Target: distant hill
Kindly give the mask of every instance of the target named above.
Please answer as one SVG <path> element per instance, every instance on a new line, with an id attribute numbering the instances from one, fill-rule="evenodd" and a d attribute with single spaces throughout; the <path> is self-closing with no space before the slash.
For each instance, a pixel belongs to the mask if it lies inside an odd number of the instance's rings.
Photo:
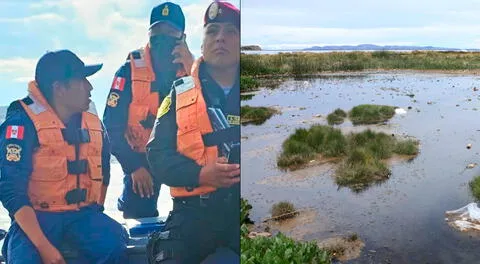
<path id="1" fill-rule="evenodd" d="M 241 50 L 248 51 L 258 51 L 262 50 L 260 46 L 258 45 L 247 45 L 245 46 L 241 46 Z"/>
<path id="2" fill-rule="evenodd" d="M 424 46 L 400 46 L 394 45 L 380 46 L 372 44 L 361 44 L 356 46 L 350 45 L 328 46 L 315 46 L 308 48 L 302 49 L 305 50 L 344 50 L 366 50 L 371 51 L 394 50 L 406 50 L 410 51 L 417 50 L 426 50 L 426 51 L 430 50 L 434 51 L 435 50 L 458 51 L 480 51 L 480 49 L 468 49 L 446 48 L 442 47 Z"/>

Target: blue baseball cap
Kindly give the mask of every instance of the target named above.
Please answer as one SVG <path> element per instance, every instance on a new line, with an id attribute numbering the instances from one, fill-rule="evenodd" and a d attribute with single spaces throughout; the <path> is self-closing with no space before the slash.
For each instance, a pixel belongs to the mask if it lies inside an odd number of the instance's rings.
<path id="1" fill-rule="evenodd" d="M 169 2 L 165 2 L 153 8 L 151 13 L 150 20 L 150 30 L 154 26 L 161 22 L 165 22 L 169 24 L 175 28 L 183 33 L 185 29 L 185 17 L 181 8 L 179 5 Z"/>
<path id="2" fill-rule="evenodd" d="M 103 64 L 85 65 L 83 61 L 79 57 L 69 50 L 60 50 L 56 51 L 52 51 L 48 52 L 41 57 L 36 65 L 35 80 L 39 85 L 50 85 L 56 81 L 65 81 L 74 78 L 82 78 L 90 76 L 97 72 L 102 68 Z"/>

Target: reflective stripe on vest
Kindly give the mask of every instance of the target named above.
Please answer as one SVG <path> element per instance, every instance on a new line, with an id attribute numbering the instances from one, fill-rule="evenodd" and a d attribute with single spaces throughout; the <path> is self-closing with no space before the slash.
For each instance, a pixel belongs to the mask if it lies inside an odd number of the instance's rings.
<path id="1" fill-rule="evenodd" d="M 178 129 L 177 134 L 177 151 L 182 154 L 196 161 L 197 164 L 204 166 L 208 163 L 218 158 L 218 150 L 216 146 L 208 147 L 205 146 L 201 136 L 213 132 L 213 129 L 207 111 L 206 103 L 202 94 L 202 88 L 198 74 L 198 70 L 203 58 L 199 58 L 192 67 L 193 88 L 176 93 L 176 117 Z M 170 193 L 172 197 L 177 197 L 196 196 L 206 194 L 215 191 L 216 187 L 206 186 L 201 186 L 192 190 L 188 190 L 184 187 L 170 187 Z"/>
<path id="2" fill-rule="evenodd" d="M 80 144 L 78 159 L 82 162 L 76 162 L 75 145 L 70 145 L 64 137 L 62 132 L 65 126 L 45 100 L 34 81 L 29 84 L 29 96 L 34 103 L 28 105 L 22 101 L 20 102 L 35 127 L 40 145 L 33 155 L 33 167 L 28 186 L 28 195 L 34 209 L 44 211 L 70 211 L 94 203 L 98 203 L 100 199 L 102 186 L 102 167 L 101 156 L 103 139 L 101 123 L 97 115 L 93 114 L 92 111 L 82 113 L 82 121 L 81 128 L 88 134 L 89 142 Z M 68 205 L 65 194 L 78 188 L 86 190 L 85 201 Z M 73 174 L 74 169 L 79 175 L 79 186 L 77 186 L 77 174 Z M 83 167 L 72 165 L 85 165 Z"/>
<path id="3" fill-rule="evenodd" d="M 155 75 L 151 66 L 150 51 L 148 44 L 146 47 L 135 51 L 140 54 L 140 58 L 134 58 L 133 52 L 129 54 L 131 69 L 131 76 L 132 98 L 129 108 L 127 128 L 125 134 L 127 141 L 134 151 L 139 152 L 145 152 L 145 147 L 150 135 L 152 128 L 145 127 L 141 124 L 151 116 L 154 120 L 159 104 L 159 96 L 158 92 L 151 92 L 151 82 L 155 80 Z"/>

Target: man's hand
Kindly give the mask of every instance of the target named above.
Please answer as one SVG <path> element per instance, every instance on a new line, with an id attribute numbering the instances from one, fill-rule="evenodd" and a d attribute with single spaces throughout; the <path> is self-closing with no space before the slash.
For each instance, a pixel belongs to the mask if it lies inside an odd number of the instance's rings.
<path id="1" fill-rule="evenodd" d="M 240 174 L 240 164 L 228 164 L 228 160 L 223 157 L 219 157 L 215 162 L 208 164 L 201 169 L 199 177 L 199 181 L 200 185 L 205 185 L 212 186 L 217 188 L 224 187 L 224 188 L 229 187 L 234 184 L 240 182 L 240 177 L 236 177 Z"/>
<path id="2" fill-rule="evenodd" d="M 135 193 L 139 195 L 143 198 L 146 196 L 149 198 L 153 195 L 153 184 L 152 177 L 148 171 L 143 167 L 141 167 L 134 172 L 133 172 L 131 176 L 132 178 L 132 188 L 134 192 Z"/>
<path id="3" fill-rule="evenodd" d="M 66 264 L 66 262 L 58 250 L 52 244 L 48 242 L 41 245 L 37 248 L 40 254 L 42 261 L 42 263 L 47 264 Z"/>
<path id="4" fill-rule="evenodd" d="M 188 75 L 190 74 L 192 66 L 194 61 L 193 56 L 189 50 L 187 45 L 185 41 L 178 40 L 177 43 L 171 54 L 176 56 L 176 58 L 171 62 L 174 63 L 178 63 L 182 64 L 184 69 Z"/>

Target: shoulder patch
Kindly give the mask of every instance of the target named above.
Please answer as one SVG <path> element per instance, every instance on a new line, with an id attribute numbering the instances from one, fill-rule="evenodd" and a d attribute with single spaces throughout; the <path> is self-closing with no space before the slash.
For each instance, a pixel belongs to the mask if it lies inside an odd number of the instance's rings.
<path id="1" fill-rule="evenodd" d="M 134 51 L 131 53 L 132 55 L 134 67 L 141 68 L 146 67 L 146 63 L 144 57 L 144 50 L 142 47 L 141 49 Z"/>
<path id="2" fill-rule="evenodd" d="M 111 92 L 108 98 L 107 105 L 111 107 L 116 107 L 118 105 L 118 101 L 120 98 L 119 94 L 115 92 Z"/>
<path id="3" fill-rule="evenodd" d="M 167 113 L 170 109 L 172 101 L 171 94 L 171 93 L 166 97 L 165 97 L 160 106 L 158 109 L 157 114 L 157 119 L 161 117 Z"/>
<path id="4" fill-rule="evenodd" d="M 6 129 L 6 139 L 23 139 L 24 135 L 24 126 L 14 125 L 8 125 Z"/>
<path id="5" fill-rule="evenodd" d="M 192 76 L 185 76 L 187 77 L 183 77 L 175 81 L 174 84 L 175 90 L 177 95 L 187 91 L 195 87 L 194 81 Z"/>
<path id="6" fill-rule="evenodd" d="M 124 89 L 125 84 L 126 80 L 124 77 L 116 76 L 113 81 L 112 84 L 111 88 L 112 90 L 116 90 L 123 91 Z"/>
<path id="7" fill-rule="evenodd" d="M 15 144 L 8 144 L 6 147 L 6 160 L 12 162 L 17 162 L 21 160 L 21 152 L 22 148 L 19 145 Z"/>
<path id="8" fill-rule="evenodd" d="M 231 126 L 236 125 L 240 125 L 240 116 L 234 115 L 228 115 L 227 118 L 228 122 Z"/>

